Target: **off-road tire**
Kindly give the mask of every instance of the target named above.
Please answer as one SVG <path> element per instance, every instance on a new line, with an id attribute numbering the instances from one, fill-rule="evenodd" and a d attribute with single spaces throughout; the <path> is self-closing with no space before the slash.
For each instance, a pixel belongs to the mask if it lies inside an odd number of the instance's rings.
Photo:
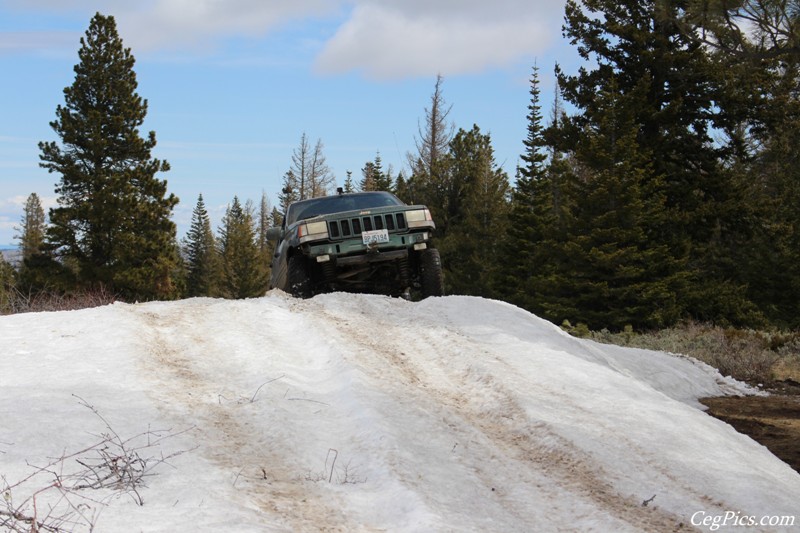
<path id="1" fill-rule="evenodd" d="M 313 295 L 312 292 L 311 280 L 308 271 L 306 258 L 301 255 L 293 255 L 288 259 L 287 268 L 287 281 L 289 292 L 292 296 L 300 298 L 309 298 Z"/>
<path id="2" fill-rule="evenodd" d="M 430 296 L 442 296 L 444 293 L 444 284 L 442 267 L 439 253 L 437 249 L 433 248 L 428 248 L 419 252 L 420 266 L 420 278 L 422 297 L 426 298 Z"/>

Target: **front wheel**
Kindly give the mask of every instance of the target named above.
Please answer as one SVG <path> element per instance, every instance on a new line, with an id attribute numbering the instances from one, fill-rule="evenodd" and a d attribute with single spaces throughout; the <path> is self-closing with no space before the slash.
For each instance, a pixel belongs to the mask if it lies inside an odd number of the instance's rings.
<path id="1" fill-rule="evenodd" d="M 302 298 L 309 298 L 312 296 L 311 281 L 308 271 L 306 258 L 301 255 L 294 255 L 289 258 L 287 266 L 287 281 L 289 292 L 292 296 Z"/>
<path id="2" fill-rule="evenodd" d="M 428 248 L 420 252 L 420 277 L 422 297 L 425 298 L 431 296 L 442 296 L 444 293 L 444 284 L 442 267 L 439 253 L 437 249 L 433 248 Z"/>

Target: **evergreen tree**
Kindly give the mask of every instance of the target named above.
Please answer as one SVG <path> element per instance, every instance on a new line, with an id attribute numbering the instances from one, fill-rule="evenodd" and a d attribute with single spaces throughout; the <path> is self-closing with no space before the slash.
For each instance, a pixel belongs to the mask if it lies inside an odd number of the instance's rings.
<path id="1" fill-rule="evenodd" d="M 16 273 L 14 269 L 5 259 L 0 253 L 0 315 L 13 312 L 13 295 L 16 289 Z"/>
<path id="2" fill-rule="evenodd" d="M 218 244 L 222 261 L 222 294 L 228 298 L 239 299 L 262 296 L 266 290 L 268 283 L 267 267 L 257 243 L 254 217 L 254 210 L 250 202 L 243 207 L 236 196 L 228 207 L 220 228 Z"/>
<path id="3" fill-rule="evenodd" d="M 414 196 L 412 190 L 410 189 L 409 182 L 405 177 L 403 173 L 399 172 L 397 177 L 395 181 L 395 195 L 403 201 L 410 204 L 414 203 L 413 200 Z"/>
<path id="4" fill-rule="evenodd" d="M 22 262 L 16 277 L 18 287 L 27 292 L 32 293 L 43 290 L 64 289 L 64 266 L 53 259 L 52 247 L 45 242 L 47 227 L 44 211 L 39 196 L 33 192 L 28 198 L 26 202 L 18 236 L 22 253 Z"/>
<path id="5" fill-rule="evenodd" d="M 554 208 L 549 179 L 552 175 L 547 172 L 540 98 L 539 68 L 534 65 L 531 80 L 527 135 L 523 143 L 525 150 L 521 157 L 523 164 L 518 168 L 509 213 L 508 230 L 501 242 L 499 261 L 501 269 L 495 281 L 497 292 L 506 300 L 532 311 L 542 313 L 541 303 L 547 298 L 541 291 L 547 283 L 543 283 L 553 271 L 552 246 L 548 246 L 549 232 L 554 226 Z"/>
<path id="6" fill-rule="evenodd" d="M 390 165 L 388 169 L 384 171 L 381 157 L 379 152 L 378 152 L 373 162 L 375 171 L 374 180 L 375 190 L 391 192 L 395 191 L 394 181 L 391 175 L 392 173 L 392 166 Z"/>
<path id="7" fill-rule="evenodd" d="M 193 211 L 190 229 L 183 243 L 183 254 L 185 258 L 186 273 L 186 293 L 188 297 L 205 296 L 214 296 L 218 294 L 220 271 L 219 259 L 208 213 L 206 209 L 202 194 L 200 194 L 196 205 Z"/>
<path id="8" fill-rule="evenodd" d="M 714 56 L 724 77 L 725 89 L 719 102 L 727 120 L 722 128 L 733 148 L 726 164 L 748 201 L 737 209 L 737 215 L 752 231 L 748 240 L 737 240 L 727 246 L 733 250 L 721 274 L 748 288 L 749 297 L 772 323 L 785 327 L 797 327 L 800 323 L 800 218 L 800 174 L 796 140 L 800 134 L 800 94 L 797 89 L 800 77 L 800 21 L 796 0 L 780 0 L 770 1 L 744 0 L 730 3 L 691 3 L 688 8 L 686 33 L 716 52 Z"/>
<path id="9" fill-rule="evenodd" d="M 753 133 L 753 141 L 758 147 L 749 163 L 743 170 L 742 180 L 747 188 L 750 205 L 742 214 L 761 223 L 754 224 L 755 238 L 741 247 L 742 256 L 735 267 L 744 274 L 751 298 L 775 325 L 795 328 L 800 326 L 800 156 L 797 150 L 797 140 L 800 136 L 800 99 L 797 88 L 800 77 L 800 63 L 798 58 L 793 61 L 783 60 L 783 74 L 772 73 L 772 82 L 762 85 L 761 92 L 771 92 L 773 103 L 772 116 L 761 117 L 763 126 Z"/>
<path id="10" fill-rule="evenodd" d="M 281 212 L 285 214 L 290 204 L 296 201 L 300 200 L 298 181 L 297 177 L 293 171 L 289 170 L 284 174 L 281 192 L 278 197 Z"/>
<path id="11" fill-rule="evenodd" d="M 735 244 L 747 230 L 736 213 L 744 202 L 740 191 L 720 162 L 727 148 L 716 144 L 711 136 L 712 129 L 722 122 L 716 103 L 720 97 L 720 73 L 711 60 L 706 49 L 683 32 L 679 22 L 684 13 L 684 3 L 655 0 L 567 0 L 565 34 L 577 46 L 582 59 L 592 62 L 593 68 L 583 67 L 574 77 L 557 70 L 558 80 L 565 100 L 579 111 L 544 135 L 560 152 L 571 153 L 574 147 L 587 144 L 601 124 L 620 123 L 605 114 L 623 112 L 634 122 L 636 153 L 651 155 L 653 184 L 647 190 L 664 200 L 660 226 L 649 230 L 649 237 L 655 245 L 666 245 L 677 264 L 684 265 L 693 280 L 677 298 L 692 315 L 711 319 L 718 318 L 732 308 L 747 309 L 742 287 L 728 282 L 724 275 Z M 601 166 L 594 168 L 596 161 L 584 157 L 579 166 L 579 180 L 594 180 L 606 170 Z M 607 105 L 608 94 L 614 94 L 615 105 Z"/>
<path id="12" fill-rule="evenodd" d="M 493 281 L 498 265 L 499 237 L 506 232 L 509 187 L 507 175 L 496 166 L 490 136 L 482 134 L 476 124 L 470 131 L 459 130 L 451 142 L 447 178 L 443 180 L 446 201 L 439 210 L 440 215 L 434 215 L 439 233 L 437 243 L 446 273 L 447 292 L 493 297 Z"/>
<path id="13" fill-rule="evenodd" d="M 273 207 L 272 213 L 271 217 L 274 225 L 277 226 L 281 226 L 283 222 L 283 213 L 280 212 L 277 208 L 278 207 Z"/>
<path id="14" fill-rule="evenodd" d="M 178 263 L 174 223 L 169 219 L 178 199 L 173 195 L 167 195 L 167 184 L 155 175 L 170 168 L 167 162 L 151 158 L 151 151 L 156 145 L 155 133 L 151 131 L 145 139 L 138 133 L 147 113 L 147 102 L 136 93 L 137 83 L 133 68 L 135 60 L 118 35 L 115 20 L 97 13 L 93 18 L 81 44 L 74 84 L 64 89 L 65 105 L 56 107 L 56 120 L 50 124 L 62 142 L 40 142 L 42 167 L 60 175 L 58 206 L 51 210 L 47 238 L 59 251 L 66 263 L 75 265 L 78 282 L 85 286 L 99 285 L 125 297 L 142 299 L 174 297 L 176 290 L 172 279 Z"/>
<path id="15" fill-rule="evenodd" d="M 555 285 L 559 290 L 544 303 L 545 315 L 554 320 L 570 319 L 597 329 L 607 327 L 620 330 L 627 325 L 646 328 L 661 327 L 673 323 L 680 317 L 681 309 L 676 299 L 686 278 L 681 264 L 672 257 L 667 246 L 651 236 L 663 226 L 664 200 L 659 177 L 653 173 L 650 154 L 640 152 L 637 140 L 638 130 L 630 109 L 620 105 L 612 83 L 610 92 L 598 95 L 598 109 L 604 109 L 601 120 L 575 149 L 576 160 L 591 173 L 591 180 L 576 180 L 574 217 L 566 240 L 554 246 L 565 259 Z"/>
<path id="16" fill-rule="evenodd" d="M 348 170 L 346 173 L 346 177 L 343 186 L 343 193 L 352 193 L 356 191 L 352 176 L 352 171 Z"/>
<path id="17" fill-rule="evenodd" d="M 360 191 L 384 191 L 393 192 L 394 188 L 391 177 L 389 172 L 384 172 L 382 164 L 382 160 L 378 151 L 375 158 L 372 162 L 367 162 L 362 170 L 362 179 L 359 185 Z"/>
<path id="18" fill-rule="evenodd" d="M 27 198 L 25 206 L 18 237 L 23 259 L 27 259 L 41 252 L 44 244 L 44 240 L 46 229 L 46 222 L 44 210 L 39 197 L 36 193 L 33 193 Z"/>
<path id="19" fill-rule="evenodd" d="M 373 162 L 366 162 L 364 167 L 362 169 L 362 178 L 359 184 L 359 190 L 363 192 L 370 191 L 374 191 L 378 190 L 376 187 L 376 175 L 377 171 Z"/>
<path id="20" fill-rule="evenodd" d="M 262 192 L 262 195 L 258 211 L 257 237 L 258 247 L 262 261 L 267 273 L 270 273 L 271 262 L 275 247 L 275 243 L 267 238 L 267 232 L 269 228 L 279 224 L 274 217 L 275 210 L 271 207 L 266 193 Z"/>

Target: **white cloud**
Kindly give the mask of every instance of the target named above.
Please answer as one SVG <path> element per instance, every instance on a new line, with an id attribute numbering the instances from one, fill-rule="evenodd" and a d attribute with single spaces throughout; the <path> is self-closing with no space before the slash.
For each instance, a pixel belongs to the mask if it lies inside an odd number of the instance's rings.
<path id="1" fill-rule="evenodd" d="M 369 78 L 390 79 L 422 75 L 475 73 L 491 67 L 502 67 L 522 57 L 531 56 L 546 49 L 557 33 L 557 11 L 551 8 L 542 12 L 518 1 L 480 2 L 458 2 L 452 1 L 424 3 L 417 2 L 383 1 L 366 1 L 356 6 L 351 17 L 327 43 L 318 58 L 316 68 L 325 74 L 361 69 Z"/>
<path id="2" fill-rule="evenodd" d="M 543 53 L 559 36 L 565 0 L 358 0 L 144 0 L 140 2 L 125 0 L 25 0 L 13 0 L 8 4 L 19 10 L 52 10 L 63 13 L 83 12 L 89 18 L 96 10 L 116 18 L 125 43 L 136 51 L 179 50 L 192 53 L 202 53 L 216 49 L 222 39 L 233 37 L 259 38 L 294 21 L 322 20 L 330 24 L 331 38 L 322 44 L 315 66 L 318 72 L 332 74 L 359 70 L 371 78 L 386 79 L 443 74 L 475 73 Z M 34 46 L 39 37 L 11 35 L 0 39 L 0 52 L 13 46 Z M 306 41 L 310 37 L 306 33 L 297 35 L 298 41 Z M 321 36 L 315 34 L 312 39 L 317 44 Z"/>
<path id="3" fill-rule="evenodd" d="M 338 9 L 339 1 L 311 0 L 152 0 L 144 10 L 135 3 L 129 3 L 117 18 L 121 33 L 128 43 L 138 49 L 150 50 L 166 48 L 213 48 L 217 39 L 232 36 L 259 37 L 292 20 L 326 16 Z"/>

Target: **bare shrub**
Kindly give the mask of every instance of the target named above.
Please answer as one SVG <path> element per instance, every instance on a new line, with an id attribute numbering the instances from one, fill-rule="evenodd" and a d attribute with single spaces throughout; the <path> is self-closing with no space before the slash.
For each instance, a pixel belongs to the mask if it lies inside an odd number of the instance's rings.
<path id="1" fill-rule="evenodd" d="M 5 295 L 4 309 L 9 314 L 14 314 L 32 312 L 47 312 L 77 310 L 102 306 L 110 304 L 119 300 L 117 296 L 103 286 L 97 288 L 68 293 L 46 290 L 25 293 L 17 287 L 10 288 Z"/>
<path id="2" fill-rule="evenodd" d="M 63 532 L 80 530 L 93 531 L 101 508 L 113 498 L 128 494 L 137 505 L 145 505 L 141 490 L 146 487 L 146 480 L 154 475 L 157 468 L 167 464 L 169 460 L 185 452 L 179 451 L 164 455 L 159 448 L 163 442 L 187 431 L 155 430 L 150 429 L 128 438 L 122 438 L 93 406 L 78 397 L 81 405 L 91 410 L 104 424 L 105 428 L 94 443 L 75 452 L 65 452 L 41 465 L 27 463 L 32 469 L 32 473 L 13 483 L 4 476 L 0 476 L 0 527 L 11 532 Z"/>
<path id="3" fill-rule="evenodd" d="M 305 475 L 305 480 L 315 482 L 326 481 L 330 483 L 336 482 L 338 484 L 358 484 L 367 482 L 366 477 L 360 476 L 355 468 L 351 464 L 350 460 L 343 466 L 337 467 L 336 464 L 339 454 L 338 450 L 330 448 L 326 454 L 324 470 L 316 473 L 310 471 Z"/>
<path id="4" fill-rule="evenodd" d="M 653 332 L 637 333 L 630 331 L 619 333 L 611 333 L 605 330 L 591 333 L 590 338 L 600 342 L 677 353 L 691 356 L 716 368 L 724 375 L 729 375 L 739 380 L 755 384 L 771 382 L 779 377 L 777 369 L 789 363 L 796 369 L 800 369 L 800 333 L 785 333 L 727 328 L 693 322 L 687 322 L 675 327 Z"/>

